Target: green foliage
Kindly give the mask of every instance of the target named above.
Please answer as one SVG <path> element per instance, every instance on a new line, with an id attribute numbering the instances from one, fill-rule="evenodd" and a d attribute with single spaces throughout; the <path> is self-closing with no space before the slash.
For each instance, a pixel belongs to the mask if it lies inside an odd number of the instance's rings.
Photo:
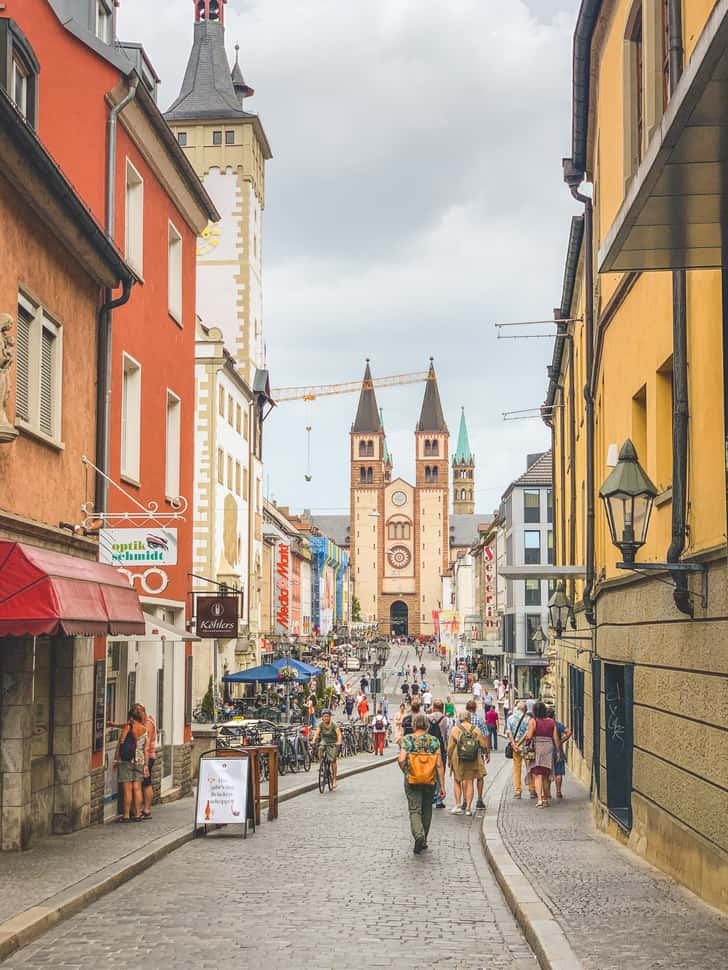
<path id="1" fill-rule="evenodd" d="M 351 610 L 352 616 L 352 622 L 361 622 L 361 607 L 358 598 L 354 595 L 352 598 Z"/>
<path id="2" fill-rule="evenodd" d="M 203 697 L 201 704 L 202 711 L 212 720 L 214 715 L 213 678 L 210 675 L 209 682 L 207 691 Z"/>

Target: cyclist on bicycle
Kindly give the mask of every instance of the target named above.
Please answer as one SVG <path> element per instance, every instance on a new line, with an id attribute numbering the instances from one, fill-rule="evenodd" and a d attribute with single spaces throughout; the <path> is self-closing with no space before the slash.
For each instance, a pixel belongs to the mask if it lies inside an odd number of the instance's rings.
<path id="1" fill-rule="evenodd" d="M 321 720 L 312 737 L 312 745 L 315 746 L 320 740 L 321 752 L 326 754 L 331 764 L 333 783 L 332 790 L 336 789 L 337 771 L 337 756 L 339 747 L 342 743 L 342 736 L 340 727 L 333 721 L 331 709 L 324 709 L 321 715 Z"/>

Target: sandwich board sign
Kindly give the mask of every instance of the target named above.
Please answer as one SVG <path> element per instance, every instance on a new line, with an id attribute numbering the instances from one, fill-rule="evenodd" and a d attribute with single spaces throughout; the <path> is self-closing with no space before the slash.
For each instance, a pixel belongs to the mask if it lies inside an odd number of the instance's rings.
<path id="1" fill-rule="evenodd" d="M 252 779 L 250 775 L 250 760 L 246 752 L 233 749 L 216 749 L 200 755 L 195 814 L 195 830 L 203 827 L 206 833 L 208 826 L 230 825 L 244 825 L 244 836 L 247 836 L 247 825 L 250 820 L 255 828 L 252 798 Z"/>

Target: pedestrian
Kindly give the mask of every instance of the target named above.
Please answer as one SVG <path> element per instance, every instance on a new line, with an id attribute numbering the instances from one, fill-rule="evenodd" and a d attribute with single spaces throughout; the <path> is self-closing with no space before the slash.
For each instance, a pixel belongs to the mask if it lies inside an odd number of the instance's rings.
<path id="1" fill-rule="evenodd" d="M 471 711 L 466 708 L 458 725 L 454 725 L 450 732 L 447 751 L 447 758 L 453 775 L 456 804 L 450 813 L 458 815 L 472 815 L 472 804 L 474 793 L 473 780 L 485 777 L 486 771 L 481 754 L 482 750 L 489 761 L 488 741 L 479 729 L 471 725 Z"/>
<path id="2" fill-rule="evenodd" d="M 413 724 L 415 716 L 421 712 L 421 705 L 419 699 L 413 699 L 411 706 L 410 712 L 405 715 L 402 722 L 403 736 L 407 736 L 413 733 Z"/>
<path id="3" fill-rule="evenodd" d="M 510 701 L 509 696 L 507 690 L 504 694 L 502 699 L 504 724 L 507 724 L 510 714 Z"/>
<path id="4" fill-rule="evenodd" d="M 406 711 L 405 704 L 401 703 L 399 709 L 399 710 L 395 717 L 395 743 L 400 744 L 404 732 L 403 725 L 403 721 Z"/>
<path id="5" fill-rule="evenodd" d="M 486 721 L 478 712 L 476 702 L 472 699 L 466 703 L 466 710 L 470 712 L 470 722 L 473 727 L 478 729 L 485 738 L 488 738 L 488 729 Z M 485 807 L 483 800 L 484 782 L 485 774 L 475 779 L 477 794 L 476 809 L 484 809 Z M 490 754 L 490 742 L 488 745 L 488 757 Z"/>
<path id="6" fill-rule="evenodd" d="M 419 854 L 427 848 L 427 839 L 431 823 L 436 777 L 444 791 L 444 770 L 438 739 L 427 733 L 428 721 L 424 714 L 419 713 L 414 716 L 413 733 L 404 738 L 398 760 L 399 765 L 405 775 L 405 793 L 407 799 L 411 830 L 414 841 L 414 853 Z"/>
<path id="7" fill-rule="evenodd" d="M 455 712 L 455 708 L 450 695 L 447 695 L 444 709 L 446 715 L 450 718 L 454 718 Z"/>
<path id="8" fill-rule="evenodd" d="M 531 798 L 536 798 L 535 783 L 528 773 L 528 766 L 525 761 L 522 743 L 526 735 L 531 718 L 527 711 L 525 701 L 518 701 L 512 714 L 506 723 L 506 733 L 510 746 L 513 762 L 513 776 L 515 793 L 514 797 L 521 798 L 522 794 L 522 776 L 524 765 L 526 769 L 526 778 Z M 508 757 L 508 749 L 505 756 Z"/>
<path id="9" fill-rule="evenodd" d="M 377 708 L 376 713 L 372 721 L 372 728 L 374 744 L 374 756 L 379 755 L 383 756 L 384 752 L 384 746 L 386 730 L 388 723 L 380 704 Z"/>
<path id="10" fill-rule="evenodd" d="M 482 686 L 479 680 L 476 680 L 473 685 L 473 697 L 476 702 L 479 702 L 482 696 L 483 690 Z"/>
<path id="11" fill-rule="evenodd" d="M 419 668 L 422 681 L 423 680 L 424 680 L 426 672 L 426 668 L 424 664 L 421 664 L 420 668 Z"/>
<path id="12" fill-rule="evenodd" d="M 411 686 L 411 693 L 414 700 L 419 694 L 420 689 L 419 685 L 416 680 L 415 681 L 413 677 L 413 682 Z"/>
<path id="13" fill-rule="evenodd" d="M 357 705 L 357 710 L 359 718 L 361 721 L 366 723 L 369 712 L 368 701 L 366 695 L 362 692 L 359 697 Z"/>
<path id="14" fill-rule="evenodd" d="M 143 819 L 151 819 L 152 815 L 151 811 L 154 794 L 152 774 L 156 758 L 156 750 L 157 730 L 155 721 L 148 713 L 141 703 L 136 703 L 135 707 L 142 716 L 142 722 L 146 730 L 147 740 L 145 751 L 146 765 L 147 770 L 144 774 L 141 784 L 142 792 L 142 806 L 141 815 Z"/>
<path id="15" fill-rule="evenodd" d="M 432 705 L 433 697 L 432 692 L 428 689 L 423 691 L 422 699 L 423 699 L 424 710 L 427 715 L 429 713 Z"/>
<path id="16" fill-rule="evenodd" d="M 141 713 L 133 706 L 128 713 L 128 719 L 119 736 L 113 762 L 118 768 L 118 781 L 122 794 L 122 813 L 119 822 L 142 821 L 142 782 L 148 770 L 145 750 L 147 739 Z"/>
<path id="17" fill-rule="evenodd" d="M 428 716 L 429 724 L 428 733 L 437 738 L 440 743 L 440 750 L 443 763 L 443 778 L 446 767 L 447 744 L 450 726 L 450 722 L 444 711 L 444 705 L 442 699 L 438 698 L 433 700 L 433 712 Z M 433 802 L 436 808 L 441 809 L 445 807 L 446 792 L 444 786 L 440 786 L 439 778 L 436 783 Z"/>
<path id="18" fill-rule="evenodd" d="M 366 693 L 368 689 L 369 683 L 368 679 L 364 673 L 360 681 L 360 685 L 362 693 Z"/>
<path id="19" fill-rule="evenodd" d="M 549 792 L 550 781 L 554 766 L 554 747 L 556 748 L 557 756 L 561 757 L 561 742 L 554 718 L 547 718 L 547 709 L 544 703 L 540 701 L 534 703 L 533 715 L 524 739 L 525 744 L 534 752 L 534 757 L 529 767 L 529 774 L 535 778 L 535 785 L 538 798 L 536 807 L 548 807 L 550 803 Z"/>
<path id="20" fill-rule="evenodd" d="M 556 790 L 556 796 L 559 800 L 563 798 L 562 787 L 566 769 L 566 752 L 563 744 L 570 739 L 573 733 L 571 729 L 556 719 L 555 710 L 552 708 L 547 711 L 547 716 L 554 719 L 559 736 L 561 740 L 561 750 L 560 757 L 554 749 L 554 778 Z M 550 788 L 549 790 L 549 799 L 550 797 Z"/>
<path id="21" fill-rule="evenodd" d="M 345 695 L 345 710 L 347 717 L 348 721 L 351 721 L 352 715 L 354 708 L 354 699 L 350 692 Z"/>
<path id="22" fill-rule="evenodd" d="M 485 718 L 490 746 L 493 751 L 498 751 L 498 725 L 499 723 L 498 712 L 495 706 L 489 708 L 486 713 Z"/>
<path id="23" fill-rule="evenodd" d="M 491 691 L 488 689 L 484 695 L 482 699 L 483 701 L 484 713 L 487 713 L 495 704 L 495 698 Z"/>

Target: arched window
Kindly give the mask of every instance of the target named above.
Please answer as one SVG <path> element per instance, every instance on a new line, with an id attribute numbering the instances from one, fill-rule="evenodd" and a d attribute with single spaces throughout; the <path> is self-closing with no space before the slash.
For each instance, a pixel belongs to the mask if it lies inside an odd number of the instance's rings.
<path id="1" fill-rule="evenodd" d="M 473 493 L 472 488 L 469 493 L 469 499 L 472 503 L 473 499 Z"/>
<path id="2" fill-rule="evenodd" d="M 373 440 L 372 442 L 371 440 L 367 442 L 367 456 L 369 457 L 373 457 L 374 455 L 374 447 Z"/>
<path id="3" fill-rule="evenodd" d="M 366 455 L 367 447 L 367 443 L 363 440 L 359 442 L 359 457 L 365 457 Z"/>
<path id="4" fill-rule="evenodd" d="M 410 527 L 409 523 L 405 523 L 403 526 L 403 538 L 408 540 L 409 538 L 410 540 Z"/>
<path id="5" fill-rule="evenodd" d="M 362 465 L 360 468 L 360 482 L 365 483 L 366 481 L 366 470 Z"/>
<path id="6" fill-rule="evenodd" d="M 427 458 L 431 455 L 431 443 L 429 439 L 426 439 L 425 442 L 424 449 L 424 453 Z"/>
<path id="7" fill-rule="evenodd" d="M 367 483 L 372 483 L 373 481 L 373 471 L 372 467 L 368 467 L 366 473 L 366 479 Z"/>
<path id="8" fill-rule="evenodd" d="M 430 466 L 426 466 L 425 469 L 425 482 L 427 483 L 431 482 L 431 470 Z"/>
<path id="9" fill-rule="evenodd" d="M 434 456 L 438 456 L 439 452 L 439 444 L 437 440 L 433 440 L 431 443 L 431 454 Z"/>
<path id="10" fill-rule="evenodd" d="M 438 480 L 438 469 L 436 466 L 432 468 L 432 482 L 437 482 Z"/>

